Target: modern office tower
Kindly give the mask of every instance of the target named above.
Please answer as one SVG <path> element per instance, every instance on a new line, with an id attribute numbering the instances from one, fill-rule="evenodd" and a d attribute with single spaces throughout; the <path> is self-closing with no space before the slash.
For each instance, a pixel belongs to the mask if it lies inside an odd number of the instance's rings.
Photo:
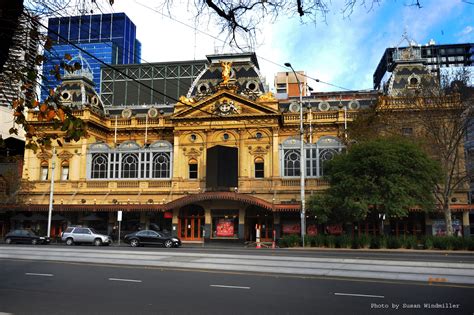
<path id="1" fill-rule="evenodd" d="M 38 26 L 33 17 L 26 13 L 19 16 L 18 24 L 13 36 L 11 45 L 9 48 L 8 55 L 3 68 L 0 73 L 0 106 L 10 107 L 13 100 L 21 96 L 21 86 L 26 83 L 32 83 L 31 90 L 34 91 L 35 82 L 28 82 L 27 77 L 27 73 L 22 69 L 33 69 L 35 66 L 35 59 L 38 53 L 38 47 L 39 43 L 37 37 L 32 35 L 33 31 L 38 30 Z M 22 77 L 19 81 L 17 77 L 12 75 L 21 71 Z"/>
<path id="2" fill-rule="evenodd" d="M 54 89 L 59 83 L 54 77 L 51 72 L 55 65 L 59 65 L 64 59 L 65 54 L 69 54 L 73 58 L 80 53 L 92 68 L 96 92 L 100 92 L 100 73 L 101 63 L 87 54 L 88 52 L 103 62 L 111 65 L 140 63 L 141 55 L 141 44 L 136 38 L 136 25 L 123 13 L 114 13 L 112 14 L 105 14 L 72 16 L 49 19 L 48 26 L 48 35 L 53 42 L 53 46 L 50 52 L 46 53 L 47 60 L 44 65 L 43 70 L 44 79 L 42 95 L 46 95 L 50 89 Z"/>

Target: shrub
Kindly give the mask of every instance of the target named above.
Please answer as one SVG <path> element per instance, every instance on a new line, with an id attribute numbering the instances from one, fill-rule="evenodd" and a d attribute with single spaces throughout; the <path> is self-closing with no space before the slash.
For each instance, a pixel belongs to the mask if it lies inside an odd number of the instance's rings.
<path id="1" fill-rule="evenodd" d="M 320 234 L 320 235 L 315 236 L 314 239 L 314 246 L 319 247 L 324 247 L 325 245 L 325 235 Z"/>
<path id="2" fill-rule="evenodd" d="M 410 249 L 417 249 L 418 242 L 416 237 L 414 236 L 403 236 L 405 237 L 401 238 L 401 245 L 403 248 Z"/>
<path id="3" fill-rule="evenodd" d="M 424 249 L 432 249 L 434 248 L 434 244 L 433 237 L 431 236 L 425 236 L 423 239 L 423 245 Z"/>
<path id="4" fill-rule="evenodd" d="M 369 248 L 369 247 L 371 240 L 370 236 L 363 234 L 362 235 L 354 237 L 353 241 L 352 242 L 352 248 L 357 248 L 355 249 L 364 248 Z"/>
<path id="5" fill-rule="evenodd" d="M 385 236 L 375 236 L 371 238 L 370 243 L 370 247 L 371 249 L 375 249 L 386 248 L 387 244 L 387 240 Z"/>
<path id="6" fill-rule="evenodd" d="M 352 238 L 348 235 L 340 235 L 335 238 L 335 247 L 338 248 L 350 248 L 352 244 Z"/>
<path id="7" fill-rule="evenodd" d="M 331 235 L 327 235 L 324 240 L 324 246 L 325 246 L 329 248 L 335 248 L 336 246 L 336 241 L 335 236 Z"/>
<path id="8" fill-rule="evenodd" d="M 392 249 L 397 249 L 401 247 L 401 242 L 399 238 L 395 236 L 391 236 L 387 238 L 387 248 Z"/>
<path id="9" fill-rule="evenodd" d="M 466 241 L 467 249 L 470 250 L 474 250 L 474 237 L 468 237 L 467 239 L 466 237 Z"/>
<path id="10" fill-rule="evenodd" d="M 282 247 L 291 247 L 298 246 L 301 244 L 301 240 L 300 236 L 294 234 L 290 235 L 286 235 L 279 239 L 279 246 Z"/>
<path id="11" fill-rule="evenodd" d="M 450 237 L 450 240 L 451 246 L 453 250 L 462 250 L 467 248 L 467 243 L 463 237 L 456 237 L 452 236 L 454 237 Z"/>
<path id="12" fill-rule="evenodd" d="M 450 239 L 450 237 L 444 236 L 440 236 L 438 237 L 434 237 L 433 240 L 433 247 L 437 249 L 444 250 L 448 250 L 452 249 L 452 245 Z"/>

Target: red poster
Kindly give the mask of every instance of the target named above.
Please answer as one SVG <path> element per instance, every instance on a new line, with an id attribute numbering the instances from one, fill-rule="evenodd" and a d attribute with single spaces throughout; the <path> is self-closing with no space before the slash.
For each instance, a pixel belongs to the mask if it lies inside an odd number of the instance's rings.
<path id="1" fill-rule="evenodd" d="M 343 230 L 342 225 L 339 225 L 336 224 L 332 225 L 328 225 L 326 228 L 327 232 L 332 235 L 338 235 L 342 234 Z"/>
<path id="2" fill-rule="evenodd" d="M 219 219 L 217 225 L 216 232 L 216 236 L 221 237 L 233 237 L 234 235 L 234 223 L 232 219 Z"/>
<path id="3" fill-rule="evenodd" d="M 300 225 L 298 224 L 282 224 L 283 233 L 286 234 L 298 234 L 301 232 Z"/>
<path id="4" fill-rule="evenodd" d="M 173 213 L 171 212 L 164 212 L 164 218 L 167 219 L 173 218 Z"/>
<path id="5" fill-rule="evenodd" d="M 317 227 L 316 225 L 308 225 L 307 228 L 307 235 L 314 236 L 318 234 Z"/>

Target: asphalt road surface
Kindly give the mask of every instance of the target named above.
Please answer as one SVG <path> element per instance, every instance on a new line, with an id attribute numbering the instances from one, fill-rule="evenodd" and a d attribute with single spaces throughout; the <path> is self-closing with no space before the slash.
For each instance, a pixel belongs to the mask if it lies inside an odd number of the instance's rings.
<path id="1" fill-rule="evenodd" d="M 474 314 L 474 287 L 467 285 L 452 285 L 389 281 L 376 281 L 361 279 L 341 279 L 280 275 L 262 275 L 240 272 L 220 272 L 201 270 L 176 270 L 159 268 L 66 263 L 13 260 L 0 260 L 0 313 L 21 314 L 210 314 Z"/>

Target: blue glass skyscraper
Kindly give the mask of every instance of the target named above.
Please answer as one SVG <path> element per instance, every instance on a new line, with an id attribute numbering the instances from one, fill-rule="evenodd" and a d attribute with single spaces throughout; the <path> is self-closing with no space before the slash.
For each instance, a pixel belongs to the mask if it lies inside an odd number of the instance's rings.
<path id="1" fill-rule="evenodd" d="M 101 63 L 88 55 L 82 52 L 71 44 L 74 44 L 106 63 L 111 64 L 125 64 L 140 63 L 141 55 L 141 44 L 136 38 L 136 27 L 132 21 L 123 13 L 115 13 L 113 14 L 105 14 L 74 16 L 55 18 L 50 18 L 48 22 L 48 35 L 53 44 L 51 51 L 45 53 L 46 60 L 43 66 L 43 80 L 42 99 L 44 99 L 49 90 L 57 87 L 59 83 L 51 73 L 51 70 L 63 60 L 66 53 L 74 57 L 81 53 L 90 65 L 93 73 L 96 92 L 100 93 L 100 73 Z"/>

